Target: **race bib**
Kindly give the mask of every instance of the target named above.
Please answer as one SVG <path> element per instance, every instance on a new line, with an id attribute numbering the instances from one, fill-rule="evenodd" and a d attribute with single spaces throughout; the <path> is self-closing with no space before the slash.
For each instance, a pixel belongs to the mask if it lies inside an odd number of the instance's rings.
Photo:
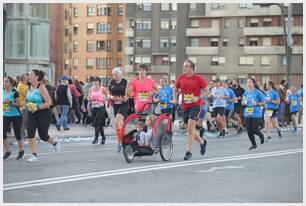
<path id="1" fill-rule="evenodd" d="M 160 105 L 161 107 L 165 108 L 169 105 L 166 103 L 160 103 Z"/>
<path id="2" fill-rule="evenodd" d="M 293 106 L 297 105 L 297 100 L 292 100 L 291 103 Z"/>
<path id="3" fill-rule="evenodd" d="M 252 107 L 246 107 L 246 113 L 248 116 L 253 115 L 254 111 L 254 108 Z"/>
<path id="4" fill-rule="evenodd" d="M 265 115 L 269 117 L 272 117 L 273 113 L 273 110 L 271 110 L 267 109 L 266 111 L 265 109 Z"/>
<path id="5" fill-rule="evenodd" d="M 149 93 L 147 92 L 139 92 L 138 95 L 138 100 L 141 101 L 149 101 Z"/>
<path id="6" fill-rule="evenodd" d="M 209 108 L 209 112 L 213 112 L 213 106 L 209 106 L 208 110 Z"/>
<path id="7" fill-rule="evenodd" d="M 3 103 L 3 110 L 5 111 L 9 111 L 9 103 Z"/>
<path id="8" fill-rule="evenodd" d="M 193 96 L 192 92 L 191 94 L 184 94 L 184 103 L 186 104 L 190 104 L 194 102 L 192 102 Z"/>

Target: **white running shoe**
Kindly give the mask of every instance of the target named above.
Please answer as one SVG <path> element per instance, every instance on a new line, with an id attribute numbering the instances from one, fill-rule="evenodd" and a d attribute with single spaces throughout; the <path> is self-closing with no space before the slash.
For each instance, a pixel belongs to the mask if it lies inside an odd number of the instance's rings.
<path id="1" fill-rule="evenodd" d="M 26 161 L 29 162 L 33 162 L 38 161 L 38 157 L 32 154 Z"/>
<path id="2" fill-rule="evenodd" d="M 61 149 L 60 144 L 60 140 L 59 142 L 58 138 L 55 138 L 55 140 L 57 143 L 54 147 L 55 152 L 59 152 Z"/>

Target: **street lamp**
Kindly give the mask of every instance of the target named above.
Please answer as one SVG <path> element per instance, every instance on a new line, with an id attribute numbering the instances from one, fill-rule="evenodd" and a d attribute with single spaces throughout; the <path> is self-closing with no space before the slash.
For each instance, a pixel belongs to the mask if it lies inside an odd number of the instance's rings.
<path id="1" fill-rule="evenodd" d="M 291 77 L 291 59 L 292 55 L 291 40 L 291 29 L 289 25 L 291 25 L 291 18 L 292 4 L 289 4 L 288 15 L 288 36 L 286 30 L 286 25 L 284 13 L 284 4 L 276 3 L 253 3 L 253 5 L 258 5 L 262 7 L 268 7 L 272 5 L 274 5 L 278 6 L 281 10 L 282 19 L 283 25 L 283 34 L 286 57 L 286 64 L 287 68 L 286 77 L 289 88 L 291 84 L 290 75 Z M 289 37 L 287 40 L 287 36 Z M 290 39 L 290 43 L 289 41 Z"/>

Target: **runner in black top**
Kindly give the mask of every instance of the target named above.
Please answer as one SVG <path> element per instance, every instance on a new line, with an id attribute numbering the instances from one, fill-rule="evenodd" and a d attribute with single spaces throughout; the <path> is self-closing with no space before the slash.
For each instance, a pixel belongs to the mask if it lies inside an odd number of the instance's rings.
<path id="1" fill-rule="evenodd" d="M 120 152 L 122 148 L 122 143 L 121 145 L 122 139 L 122 129 L 124 118 L 128 117 L 127 116 L 128 106 L 127 100 L 129 98 L 125 97 L 125 93 L 127 85 L 127 80 L 123 78 L 122 77 L 122 73 L 121 68 L 117 67 L 112 70 L 113 78 L 110 82 L 109 85 L 109 98 L 111 99 L 115 118 L 115 124 L 116 132 L 118 143 L 118 152 Z"/>

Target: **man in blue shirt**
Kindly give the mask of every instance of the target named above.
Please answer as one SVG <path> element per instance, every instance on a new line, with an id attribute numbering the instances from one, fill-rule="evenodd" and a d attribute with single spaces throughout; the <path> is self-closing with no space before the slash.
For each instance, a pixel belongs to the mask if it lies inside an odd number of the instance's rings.
<path id="1" fill-rule="evenodd" d="M 296 87 L 294 86 L 292 86 L 289 94 L 287 99 L 286 100 L 288 104 L 289 102 L 290 108 L 290 115 L 293 125 L 293 132 L 297 132 L 297 128 L 296 115 L 298 112 L 300 108 L 300 98 L 296 91 Z"/>
<path id="2" fill-rule="evenodd" d="M 215 87 L 211 89 L 210 96 L 212 99 L 213 97 L 213 112 L 212 117 L 217 119 L 216 120 L 217 126 L 220 131 L 219 137 L 220 136 L 225 136 L 226 121 L 225 120 L 225 110 L 227 99 L 229 96 L 229 94 L 227 90 L 223 87 L 221 87 L 221 83 L 219 79 L 216 79 L 215 82 Z"/>
<path id="3" fill-rule="evenodd" d="M 171 114 L 172 114 L 173 104 L 169 102 L 171 102 L 173 98 L 173 88 L 167 85 L 167 79 L 165 78 L 161 78 L 160 83 L 161 87 L 158 94 L 155 95 L 155 99 L 153 99 L 157 102 L 160 102 L 160 108 L 162 113 Z M 174 121 L 174 119 L 171 120 Z"/>

